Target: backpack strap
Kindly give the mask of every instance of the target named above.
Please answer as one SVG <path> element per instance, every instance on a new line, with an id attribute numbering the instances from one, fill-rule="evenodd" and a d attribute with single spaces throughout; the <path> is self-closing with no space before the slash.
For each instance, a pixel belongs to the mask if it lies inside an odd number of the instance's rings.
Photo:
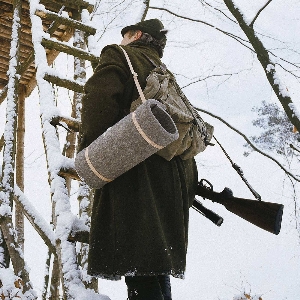
<path id="1" fill-rule="evenodd" d="M 161 63 L 162 64 L 157 64 L 155 61 L 150 58 L 144 53 L 142 53 L 146 58 L 146 59 L 150 61 L 154 67 L 159 68 L 160 68 L 164 71 L 167 71 L 167 68 L 165 64 Z"/>
<path id="2" fill-rule="evenodd" d="M 134 81 L 138 91 L 140 97 L 143 103 L 147 101 L 144 95 L 141 87 L 137 78 L 138 76 L 138 75 L 134 70 L 129 57 L 127 53 L 123 47 L 121 46 L 119 46 L 123 52 L 127 61 L 128 64 L 131 72 L 133 76 Z"/>

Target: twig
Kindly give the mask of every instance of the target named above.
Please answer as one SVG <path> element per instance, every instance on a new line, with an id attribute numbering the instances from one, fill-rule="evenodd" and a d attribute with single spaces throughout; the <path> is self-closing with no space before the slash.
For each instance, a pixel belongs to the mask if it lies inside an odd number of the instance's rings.
<path id="1" fill-rule="evenodd" d="M 224 74 L 216 74 L 207 76 L 203 78 L 200 78 L 189 83 L 181 87 L 181 89 L 183 89 L 191 85 L 201 81 L 205 81 L 207 79 L 214 77 L 230 76 L 229 77 L 229 79 L 232 75 L 236 75 L 243 71 L 239 71 L 239 72 Z"/>
<path id="2" fill-rule="evenodd" d="M 252 21 L 249 26 L 252 27 L 253 27 L 254 24 L 260 13 L 269 5 L 272 0 L 269 0 L 257 13 L 253 20 Z"/>
<path id="3" fill-rule="evenodd" d="M 295 180 L 299 182 L 300 182 L 300 178 L 293 174 L 289 171 L 280 163 L 274 158 L 268 154 L 259 149 L 251 142 L 247 136 L 231 125 L 223 119 L 220 117 L 206 110 L 195 107 L 196 110 L 200 111 L 209 115 L 221 121 L 222 122 L 231 129 L 243 137 L 246 141 L 253 149 L 254 150 L 259 153 L 275 162 L 284 172 L 290 176 Z"/>
<path id="4" fill-rule="evenodd" d="M 221 13 L 222 14 L 228 19 L 234 23 L 238 24 L 236 23 L 238 22 L 232 19 L 228 16 L 220 9 L 213 7 L 212 5 L 205 1 L 203 1 L 203 3 L 215 10 Z"/>
<path id="5" fill-rule="evenodd" d="M 149 6 L 150 9 L 162 10 L 167 12 L 179 18 L 181 18 L 190 21 L 201 23 L 217 30 L 230 37 L 234 39 L 250 50 L 254 52 L 255 52 L 254 50 L 242 42 L 248 43 L 250 42 L 246 40 L 229 32 L 223 30 L 211 24 L 204 21 L 183 16 L 177 14 L 165 8 Z"/>
<path id="6" fill-rule="evenodd" d="M 300 153 L 300 149 L 292 144 L 290 144 L 290 147 L 294 150 Z"/>

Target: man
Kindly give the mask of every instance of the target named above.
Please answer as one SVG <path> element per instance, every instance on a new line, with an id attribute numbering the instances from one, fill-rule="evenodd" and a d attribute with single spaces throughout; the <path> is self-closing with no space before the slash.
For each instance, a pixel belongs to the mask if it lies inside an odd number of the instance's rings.
<path id="1" fill-rule="evenodd" d="M 178 155 L 169 161 L 155 154 L 95 192 L 91 220 L 89 260 L 89 274 L 99 277 L 116 280 L 124 276 L 128 289 L 128 299 L 133 300 L 171 300 L 170 274 L 176 277 L 183 278 L 186 265 L 186 253 L 188 237 L 188 227 L 189 209 L 194 199 L 197 182 L 197 169 L 194 159 L 182 160 Z M 87 146 L 108 129 L 129 113 L 131 103 L 139 97 L 133 78 L 122 50 L 116 45 L 109 45 L 102 50 L 99 62 L 92 77 L 88 80 L 85 87 L 86 93 L 82 105 L 81 150 Z M 148 58 L 160 65 L 166 41 L 166 31 L 160 21 L 156 19 L 151 19 L 123 28 L 121 32 L 123 37 L 121 44 L 128 54 L 142 88 L 146 86 L 146 78 L 154 67 Z"/>

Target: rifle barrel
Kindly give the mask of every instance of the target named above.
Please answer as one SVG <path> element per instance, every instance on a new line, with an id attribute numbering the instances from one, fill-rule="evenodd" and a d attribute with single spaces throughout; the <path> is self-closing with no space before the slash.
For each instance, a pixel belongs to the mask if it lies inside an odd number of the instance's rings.
<path id="1" fill-rule="evenodd" d="M 197 211 L 203 215 L 211 221 L 218 226 L 221 226 L 223 222 L 223 218 L 219 216 L 219 215 L 203 206 L 201 202 L 195 198 L 193 202 L 193 203 L 192 207 Z"/>

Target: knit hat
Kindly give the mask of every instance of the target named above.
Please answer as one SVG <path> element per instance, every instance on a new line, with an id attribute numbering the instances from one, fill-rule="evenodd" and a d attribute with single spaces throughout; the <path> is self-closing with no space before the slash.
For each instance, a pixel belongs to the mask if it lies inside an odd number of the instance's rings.
<path id="1" fill-rule="evenodd" d="M 169 31 L 165 29 L 161 21 L 157 19 L 151 19 L 149 20 L 143 21 L 136 23 L 136 24 L 124 27 L 121 31 L 123 38 L 125 34 L 130 30 L 139 30 L 145 33 L 147 33 L 151 35 L 155 39 L 159 40 L 165 37 L 165 34 Z"/>

